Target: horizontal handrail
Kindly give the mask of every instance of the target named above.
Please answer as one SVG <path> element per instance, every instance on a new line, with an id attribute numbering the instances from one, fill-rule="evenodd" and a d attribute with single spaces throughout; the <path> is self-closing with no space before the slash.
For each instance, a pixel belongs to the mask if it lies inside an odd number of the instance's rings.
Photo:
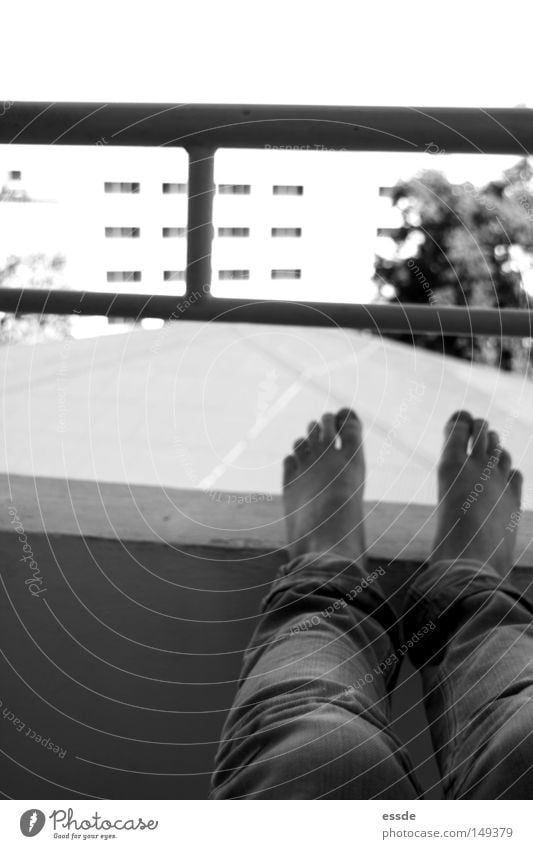
<path id="1" fill-rule="evenodd" d="M 155 318 L 171 320 L 225 321 L 365 329 L 387 332 L 462 336 L 483 335 L 532 337 L 533 310 L 472 308 L 448 306 L 443 307 L 409 304 L 361 304 L 234 299 L 213 297 L 207 290 L 180 296 L 59 290 L 0 288 L 0 310 L 5 312 L 42 314 L 101 315 L 136 319 Z"/>
<path id="2" fill-rule="evenodd" d="M 97 102 L 42 102 L 14 101 L 0 122 L 0 143 L 56 145 L 179 146 L 189 149 L 196 146 L 257 148 L 292 147 L 311 149 L 387 151 L 508 154 L 527 155 L 532 152 L 533 134 L 533 110 L 525 108 L 494 108 L 331 106 L 309 105 L 101 103 Z"/>
<path id="3" fill-rule="evenodd" d="M 526 108 L 508 109 L 213 104 L 59 103 L 8 101 L 0 125 L 0 143 L 18 144 L 183 147 L 189 152 L 189 178 L 186 297 L 181 300 L 174 297 L 95 292 L 0 289 L 1 311 L 141 317 L 176 318 L 331 326 L 335 325 L 407 333 L 430 333 L 446 335 L 486 335 L 531 336 L 531 313 L 526 310 L 495 310 L 411 305 L 297 304 L 292 302 L 239 300 L 210 298 L 213 228 L 214 158 L 217 148 L 227 147 L 272 149 L 376 151 L 451 153 L 530 154 L 533 138 L 533 111 Z"/>

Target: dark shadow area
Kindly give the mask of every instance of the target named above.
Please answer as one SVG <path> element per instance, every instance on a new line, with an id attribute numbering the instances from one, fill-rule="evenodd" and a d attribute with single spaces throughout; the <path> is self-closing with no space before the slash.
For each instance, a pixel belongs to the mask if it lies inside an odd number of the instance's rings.
<path id="1" fill-rule="evenodd" d="M 31 545 L 42 575 L 42 594 L 33 598 L 26 583 L 27 572 L 16 536 L 3 533 L 1 539 L 3 581 L 0 606 L 1 638 L 1 730 L 2 792 L 13 798 L 129 798 L 188 799 L 205 798 L 219 735 L 236 687 L 242 654 L 257 620 L 259 604 L 284 555 L 197 547 L 181 553 L 164 544 L 130 543 L 81 537 L 31 535 Z M 438 776 L 425 719 L 419 677 L 405 663 L 393 702 L 395 732 L 408 744 L 423 787 L 434 787 L 427 798 L 439 798 Z M 391 587 L 405 584 L 416 565 L 400 563 L 388 567 L 387 580 Z M 516 582 L 523 590 L 530 575 L 517 569 Z"/>

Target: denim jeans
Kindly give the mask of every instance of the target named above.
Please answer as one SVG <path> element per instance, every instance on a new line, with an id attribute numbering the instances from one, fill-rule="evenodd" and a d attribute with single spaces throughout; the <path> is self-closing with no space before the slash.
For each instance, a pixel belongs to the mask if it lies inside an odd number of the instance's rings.
<path id="1" fill-rule="evenodd" d="M 309 553 L 283 565 L 262 605 L 262 616 L 246 652 L 239 689 L 224 728 L 212 780 L 211 798 L 294 799 L 417 799 L 424 795 L 415 778 L 407 750 L 390 730 L 390 698 L 403 654 L 407 653 L 422 675 L 428 721 L 447 799 L 533 799 L 533 606 L 488 565 L 469 560 L 435 562 L 419 571 L 405 598 L 403 617 L 397 618 L 379 585 L 383 569 L 371 572 L 360 563 L 328 554 Z"/>

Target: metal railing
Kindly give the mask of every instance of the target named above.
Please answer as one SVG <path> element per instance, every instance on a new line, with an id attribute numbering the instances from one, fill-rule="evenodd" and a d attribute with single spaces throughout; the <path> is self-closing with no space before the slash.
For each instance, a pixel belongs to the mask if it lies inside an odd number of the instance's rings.
<path id="1" fill-rule="evenodd" d="M 213 235 L 214 157 L 218 148 L 257 148 L 283 147 L 359 151 L 424 152 L 433 144 L 440 152 L 530 155 L 533 139 L 533 111 L 528 109 L 417 108 L 244 105 L 60 103 L 13 102 L 0 122 L 0 143 L 48 145 L 104 145 L 185 148 L 189 155 L 186 293 L 182 296 L 117 293 L 88 291 L 0 288 L 0 310 L 5 312 L 98 315 L 139 319 L 145 317 L 209 321 L 213 320 L 365 328 L 391 332 L 472 335 L 532 336 L 533 310 L 422 306 L 414 304 L 352 304 L 218 298 L 211 294 L 211 259 Z"/>

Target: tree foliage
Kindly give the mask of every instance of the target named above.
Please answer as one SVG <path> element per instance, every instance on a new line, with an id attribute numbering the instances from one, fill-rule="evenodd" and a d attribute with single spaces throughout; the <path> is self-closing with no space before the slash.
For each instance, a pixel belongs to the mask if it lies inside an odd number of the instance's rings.
<path id="1" fill-rule="evenodd" d="M 533 169 L 524 159 L 505 172 L 501 178 L 478 188 L 469 183 L 454 186 L 441 172 L 428 170 L 407 181 L 401 181 L 393 189 L 392 202 L 401 211 L 402 223 L 395 236 L 393 256 L 376 256 L 375 279 L 383 299 L 392 302 L 443 305 L 532 308 L 531 298 L 523 288 L 523 273 L 533 266 Z M 403 340 L 460 357 L 497 365 L 505 369 L 531 369 L 530 340 L 447 337 L 401 335 Z"/>
<path id="2" fill-rule="evenodd" d="M 62 279 L 62 273 L 66 263 L 65 257 L 60 254 L 50 256 L 41 252 L 20 256 L 7 256 L 4 267 L 0 269 L 0 286 L 7 286 L 19 288 L 66 288 Z M 0 313 L 0 344 L 11 344 L 21 342 L 34 343 L 40 341 L 48 341 L 62 339 L 71 335 L 71 316 L 45 314 L 41 315 L 4 313 Z M 0 203 L 22 202 L 27 203 L 35 203 L 23 186 L 13 181 L 11 185 L 3 185 L 0 190 Z"/>
<path id="3" fill-rule="evenodd" d="M 71 316 L 65 315 L 42 314 L 44 315 L 26 314 L 0 313 L 0 344 L 10 344 L 22 342 L 29 343 L 58 340 L 71 336 Z M 65 258 L 60 254 L 49 256 L 43 253 L 35 253 L 23 257 L 13 256 L 8 257 L 4 268 L 0 268 L 0 286 L 8 286 L 24 288 L 58 288 L 61 283 L 61 273 L 65 265 Z"/>

